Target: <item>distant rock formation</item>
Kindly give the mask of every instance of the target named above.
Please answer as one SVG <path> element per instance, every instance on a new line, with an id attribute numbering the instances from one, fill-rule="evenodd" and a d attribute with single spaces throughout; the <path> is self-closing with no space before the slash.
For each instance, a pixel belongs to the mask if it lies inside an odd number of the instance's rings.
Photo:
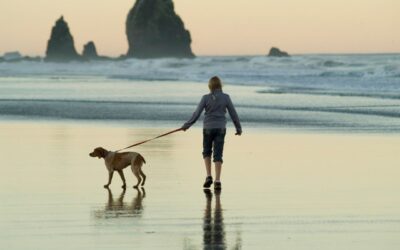
<path id="1" fill-rule="evenodd" d="M 6 61 L 15 61 L 20 60 L 22 59 L 22 55 L 18 51 L 15 51 L 11 52 L 6 52 L 3 56 L 3 60 Z"/>
<path id="2" fill-rule="evenodd" d="M 83 58 L 91 60 L 92 59 L 98 59 L 99 57 L 97 53 L 96 47 L 93 41 L 89 41 L 88 43 L 84 45 L 83 52 L 82 54 Z"/>
<path id="3" fill-rule="evenodd" d="M 50 39 L 49 39 L 46 52 L 46 61 L 65 61 L 78 60 L 81 58 L 78 54 L 75 49 L 74 42 L 73 38 L 70 32 L 68 25 L 64 20 L 62 15 L 56 22 L 55 26 L 53 26 Z"/>
<path id="4" fill-rule="evenodd" d="M 172 0 L 137 0 L 134 6 L 129 12 L 126 23 L 126 30 L 129 46 L 127 57 L 148 58 L 169 57 L 190 58 L 194 57 L 190 46 L 191 42 L 190 32 L 184 28 L 184 24 L 180 17 L 174 12 L 174 5 Z"/>
<path id="5" fill-rule="evenodd" d="M 19 51 L 14 51 L 12 52 L 7 52 L 2 56 L 4 57 L 0 57 L 0 62 L 12 62 L 29 61 L 35 61 L 37 62 L 42 61 L 42 58 L 38 56 L 34 57 L 26 56 L 22 56 Z"/>
<path id="6" fill-rule="evenodd" d="M 272 47 L 269 52 L 268 56 L 273 57 L 289 57 L 290 55 L 286 52 L 282 51 L 278 48 L 274 47 Z"/>

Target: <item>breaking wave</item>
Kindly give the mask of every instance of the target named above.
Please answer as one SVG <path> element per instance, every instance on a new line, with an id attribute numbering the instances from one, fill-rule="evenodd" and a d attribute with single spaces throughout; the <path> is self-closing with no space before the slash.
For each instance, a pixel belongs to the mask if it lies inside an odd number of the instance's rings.
<path id="1" fill-rule="evenodd" d="M 121 61 L 75 62 L 67 63 L 20 62 L 16 63 L 0 63 L 0 77 L 15 76 L 96 76 L 132 80 L 167 80 L 190 81 L 204 81 L 212 75 L 220 75 L 231 84 L 260 84 L 270 82 L 278 77 L 288 79 L 296 77 L 350 77 L 354 78 L 373 77 L 400 77 L 400 55 L 395 54 L 389 55 L 301 55 L 288 58 L 273 58 L 262 56 L 199 57 L 192 59 L 176 59 L 172 58 L 158 59 L 132 59 Z"/>

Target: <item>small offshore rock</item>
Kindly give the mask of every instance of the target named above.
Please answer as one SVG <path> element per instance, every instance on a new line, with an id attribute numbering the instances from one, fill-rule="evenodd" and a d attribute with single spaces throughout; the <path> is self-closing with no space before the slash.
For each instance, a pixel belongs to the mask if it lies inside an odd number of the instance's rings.
<path id="1" fill-rule="evenodd" d="M 82 56 L 86 59 L 98 59 L 99 57 L 97 53 L 97 50 L 95 45 L 93 41 L 90 41 L 84 45 Z"/>
<path id="2" fill-rule="evenodd" d="M 269 52 L 268 56 L 271 57 L 288 57 L 290 56 L 287 52 L 283 51 L 282 52 L 279 48 L 273 47 L 272 47 Z"/>

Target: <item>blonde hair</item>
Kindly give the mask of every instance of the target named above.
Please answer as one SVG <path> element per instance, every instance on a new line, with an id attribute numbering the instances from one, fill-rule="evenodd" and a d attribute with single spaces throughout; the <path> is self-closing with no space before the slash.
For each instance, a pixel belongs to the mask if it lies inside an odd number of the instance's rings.
<path id="1" fill-rule="evenodd" d="M 220 78 L 217 76 L 212 77 L 209 81 L 208 86 L 211 92 L 218 89 L 222 89 L 222 84 Z"/>

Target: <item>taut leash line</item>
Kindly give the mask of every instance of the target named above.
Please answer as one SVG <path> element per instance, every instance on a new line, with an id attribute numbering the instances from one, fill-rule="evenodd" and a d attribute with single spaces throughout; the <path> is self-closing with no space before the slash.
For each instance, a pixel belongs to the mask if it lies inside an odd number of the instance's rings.
<path id="1" fill-rule="evenodd" d="M 180 128 L 160 135 L 150 139 L 139 142 L 124 148 L 120 149 L 114 152 L 117 152 L 130 148 L 143 144 L 156 139 L 163 137 L 176 132 L 183 130 L 184 129 Z"/>

